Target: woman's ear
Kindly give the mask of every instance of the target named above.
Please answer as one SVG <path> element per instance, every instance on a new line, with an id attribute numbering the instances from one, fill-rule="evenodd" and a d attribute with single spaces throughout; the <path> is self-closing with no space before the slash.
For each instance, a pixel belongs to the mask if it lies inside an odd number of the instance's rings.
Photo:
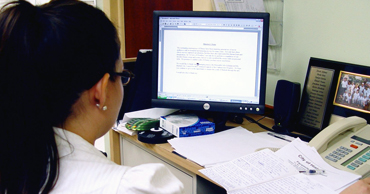
<path id="1" fill-rule="evenodd" d="M 91 97 L 93 98 L 92 103 L 94 103 L 94 105 L 100 105 L 97 107 L 101 108 L 105 105 L 107 97 L 107 92 L 108 88 L 107 87 L 110 75 L 111 74 L 105 73 L 103 77 L 93 86 L 92 91 L 91 91 L 93 95 Z"/>

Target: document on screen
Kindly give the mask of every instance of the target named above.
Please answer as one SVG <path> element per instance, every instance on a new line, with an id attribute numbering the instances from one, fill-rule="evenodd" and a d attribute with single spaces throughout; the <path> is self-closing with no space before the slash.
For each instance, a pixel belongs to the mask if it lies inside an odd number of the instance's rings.
<path id="1" fill-rule="evenodd" d="M 163 43 L 166 50 L 163 51 L 163 63 L 166 64 L 166 68 L 160 70 L 167 77 L 163 77 L 163 91 L 170 93 L 182 93 L 185 87 L 188 93 L 196 94 L 219 95 L 219 88 L 225 89 L 222 93 L 232 96 L 249 97 L 255 96 L 256 90 L 254 89 L 257 81 L 256 76 L 258 60 L 257 53 L 258 53 L 256 45 L 259 37 L 257 32 L 244 33 L 240 32 L 208 31 L 188 31 L 184 34 L 185 30 L 166 30 Z M 250 88 L 245 88 L 235 89 L 235 83 L 249 83 Z M 222 80 L 226 77 L 233 80 Z M 172 80 L 177 80 L 175 85 Z"/>

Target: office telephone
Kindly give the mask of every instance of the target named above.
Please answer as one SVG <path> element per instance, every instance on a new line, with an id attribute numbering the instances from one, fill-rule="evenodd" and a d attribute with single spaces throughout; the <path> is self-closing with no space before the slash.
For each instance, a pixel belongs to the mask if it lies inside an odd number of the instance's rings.
<path id="1" fill-rule="evenodd" d="M 309 142 L 309 145 L 315 147 L 325 161 L 336 168 L 348 171 L 360 175 L 365 178 L 370 176 L 370 127 L 365 119 L 355 116 L 345 118 L 330 125 L 324 129 Z"/>

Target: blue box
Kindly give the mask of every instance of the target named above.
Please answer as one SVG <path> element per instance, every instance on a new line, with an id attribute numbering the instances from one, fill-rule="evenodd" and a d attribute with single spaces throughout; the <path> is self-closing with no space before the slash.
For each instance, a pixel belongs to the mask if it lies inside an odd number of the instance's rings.
<path id="1" fill-rule="evenodd" d="M 200 118 L 194 114 L 174 114 L 172 115 L 162 116 L 160 119 L 160 127 L 164 129 L 177 137 L 185 137 L 203 135 L 209 134 L 213 134 L 215 130 L 215 125 L 214 123 L 207 120 L 208 119 Z"/>

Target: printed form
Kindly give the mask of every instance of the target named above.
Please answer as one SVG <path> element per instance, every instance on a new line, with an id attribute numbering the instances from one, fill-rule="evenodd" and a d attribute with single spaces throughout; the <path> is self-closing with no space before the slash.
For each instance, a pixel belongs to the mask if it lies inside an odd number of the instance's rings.
<path id="1" fill-rule="evenodd" d="M 254 193 L 269 194 L 292 193 L 297 194 L 310 193 L 314 194 L 319 193 L 336 193 L 358 180 L 361 176 L 344 171 L 336 169 L 325 163 L 318 153 L 299 139 L 297 139 L 285 146 L 275 153 L 270 150 L 266 149 L 213 167 L 200 170 L 200 172 L 224 187 L 230 194 L 250 194 Z M 306 170 L 309 169 L 325 169 L 325 174 L 307 175 L 299 173 L 300 170 Z"/>

